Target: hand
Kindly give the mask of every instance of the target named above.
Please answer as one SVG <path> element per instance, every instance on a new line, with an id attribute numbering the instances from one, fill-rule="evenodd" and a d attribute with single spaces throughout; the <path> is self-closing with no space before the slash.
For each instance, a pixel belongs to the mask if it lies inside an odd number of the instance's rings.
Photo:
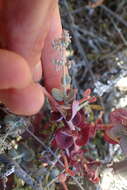
<path id="1" fill-rule="evenodd" d="M 30 115 L 34 114 L 39 111 L 42 106 L 44 102 L 44 96 L 42 88 L 37 81 L 41 80 L 42 72 L 44 76 L 45 86 L 49 91 L 54 87 L 60 89 L 60 83 L 62 72 L 56 72 L 55 67 L 52 63 L 52 60 L 59 56 L 57 51 L 52 48 L 51 44 L 53 40 L 60 37 L 62 31 L 59 13 L 57 0 L 12 0 L 14 1 L 6 0 L 0 0 L 0 66 L 0 101 L 6 105 L 13 113 L 24 115 Z"/>

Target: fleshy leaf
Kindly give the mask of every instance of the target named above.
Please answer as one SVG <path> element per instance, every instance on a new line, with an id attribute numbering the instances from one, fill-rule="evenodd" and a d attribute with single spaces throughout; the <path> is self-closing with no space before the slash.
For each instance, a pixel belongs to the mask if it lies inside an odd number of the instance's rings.
<path id="1" fill-rule="evenodd" d="M 55 139 L 58 147 L 62 149 L 66 149 L 71 147 L 73 144 L 73 139 L 71 135 L 67 133 L 69 132 L 68 131 L 67 128 L 62 128 L 58 130 L 55 135 Z"/>
<path id="2" fill-rule="evenodd" d="M 99 183 L 100 182 L 100 178 L 98 177 L 96 177 L 90 180 L 95 184 Z"/>
<path id="3" fill-rule="evenodd" d="M 88 100 L 89 100 L 90 96 L 87 96 L 83 97 L 83 98 L 79 100 L 80 105 L 81 104 Z"/>
<path id="4" fill-rule="evenodd" d="M 121 109 L 116 109 L 116 110 L 110 113 L 110 119 L 111 123 L 113 123 L 125 125 L 127 124 L 127 109 L 119 108 Z"/>
<path id="5" fill-rule="evenodd" d="M 63 101 L 64 97 L 64 94 L 62 90 L 55 88 L 52 89 L 52 94 L 54 98 L 58 101 Z"/>
<path id="6" fill-rule="evenodd" d="M 51 120 L 54 121 L 59 121 L 63 119 L 61 118 L 63 118 L 59 112 L 55 112 L 55 111 L 51 113 Z"/>
<path id="7" fill-rule="evenodd" d="M 84 91 L 83 95 L 85 96 L 89 96 L 91 93 L 91 89 L 88 89 Z"/>
<path id="8" fill-rule="evenodd" d="M 76 140 L 76 144 L 79 146 L 83 146 L 84 145 L 88 142 L 90 134 L 90 130 L 89 125 L 88 127 L 84 127 L 80 132 L 78 139 Z"/>
<path id="9" fill-rule="evenodd" d="M 83 117 L 80 112 L 77 112 L 77 113 L 73 119 L 72 121 L 73 123 L 76 127 L 80 127 L 80 125 L 83 121 L 82 117 Z"/>
<path id="10" fill-rule="evenodd" d="M 64 102 L 68 103 L 72 102 L 75 98 L 75 93 L 74 89 L 71 89 L 67 90 L 67 96 L 64 96 Z"/>
<path id="11" fill-rule="evenodd" d="M 117 139 L 113 139 L 109 136 L 108 135 L 106 132 L 104 135 L 105 142 L 106 141 L 109 143 L 114 144 L 118 144 L 119 142 Z"/>
<path id="12" fill-rule="evenodd" d="M 98 101 L 97 100 L 97 98 L 93 96 L 94 97 L 92 97 L 88 100 L 90 104 L 91 103 Z"/>
<path id="13" fill-rule="evenodd" d="M 107 134 L 111 139 L 115 139 L 115 140 L 120 138 L 124 133 L 124 129 L 125 130 L 123 126 L 121 125 L 117 125 L 117 126 L 110 128 L 112 129 L 107 130 Z"/>
<path id="14" fill-rule="evenodd" d="M 78 111 L 79 106 L 79 102 L 75 100 L 74 102 L 73 100 L 72 109 L 72 115 L 70 120 L 74 120 L 73 119 L 77 113 Z"/>

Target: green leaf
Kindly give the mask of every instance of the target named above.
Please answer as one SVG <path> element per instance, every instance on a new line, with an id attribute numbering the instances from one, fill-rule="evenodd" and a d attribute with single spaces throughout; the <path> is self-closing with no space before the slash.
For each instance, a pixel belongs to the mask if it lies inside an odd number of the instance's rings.
<path id="1" fill-rule="evenodd" d="M 67 96 L 64 96 L 64 101 L 65 103 L 69 103 L 73 101 L 75 97 L 74 90 L 75 89 L 70 89 L 68 93 L 67 92 Z"/>
<path id="2" fill-rule="evenodd" d="M 52 96 L 58 101 L 63 101 L 64 97 L 64 92 L 62 90 L 55 88 L 53 88 L 52 91 Z"/>

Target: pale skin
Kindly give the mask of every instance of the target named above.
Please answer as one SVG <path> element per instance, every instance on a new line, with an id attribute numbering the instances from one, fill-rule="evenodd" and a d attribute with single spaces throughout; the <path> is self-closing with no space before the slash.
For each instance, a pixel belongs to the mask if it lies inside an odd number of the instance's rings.
<path id="1" fill-rule="evenodd" d="M 38 82 L 41 78 L 43 73 L 46 88 L 49 92 L 53 88 L 60 88 L 60 83 L 62 72 L 57 72 L 55 69 L 55 65 L 52 64 L 52 60 L 59 56 L 57 51 L 52 48 L 51 44 L 53 40 L 61 36 L 62 31 L 57 0 L 17 0 L 0 0 L 0 101 L 6 105 L 13 113 L 21 115 L 32 115 L 36 113 L 40 110 L 43 105 L 44 101 L 44 96 L 43 89 Z"/>

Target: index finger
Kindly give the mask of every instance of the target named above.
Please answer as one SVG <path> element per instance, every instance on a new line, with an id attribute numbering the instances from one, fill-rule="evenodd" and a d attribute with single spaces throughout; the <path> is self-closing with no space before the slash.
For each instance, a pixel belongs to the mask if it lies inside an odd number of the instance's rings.
<path id="1" fill-rule="evenodd" d="M 12 0 L 14 1 L 6 0 L 1 0 L 2 4 L 0 4 L 0 32 L 2 40 L 1 47 L 13 51 L 22 56 L 26 59 L 30 67 L 31 68 L 35 66 L 35 64 L 39 63 L 41 56 L 41 51 L 43 47 L 45 37 L 46 37 L 48 29 L 49 29 L 49 22 L 55 7 L 57 3 L 57 0 Z"/>
<path id="2" fill-rule="evenodd" d="M 42 53 L 42 65 L 44 78 L 45 86 L 49 92 L 53 88 L 61 88 L 61 80 L 63 73 L 63 69 L 62 69 L 59 71 L 56 70 L 56 67 L 54 63 L 53 65 L 53 60 L 58 58 L 59 60 L 60 56 L 60 53 L 53 48 L 52 45 L 53 40 L 60 38 L 62 34 L 62 29 L 60 17 L 59 10 L 58 6 L 57 6 L 51 19 L 49 31 L 47 37 L 46 36 L 44 47 Z"/>

